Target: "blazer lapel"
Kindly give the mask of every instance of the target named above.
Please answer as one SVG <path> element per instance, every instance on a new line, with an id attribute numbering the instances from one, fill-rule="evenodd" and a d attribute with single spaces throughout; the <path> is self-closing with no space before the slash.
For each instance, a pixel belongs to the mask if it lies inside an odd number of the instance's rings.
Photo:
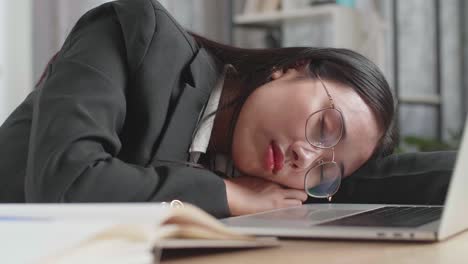
<path id="1" fill-rule="evenodd" d="M 193 79 L 195 87 L 188 83 L 183 87 L 173 112 L 170 117 L 171 118 L 162 136 L 161 142 L 151 160 L 153 164 L 159 160 L 187 161 L 188 155 L 188 149 L 192 140 L 192 135 L 197 123 L 199 115 L 207 101 L 221 71 L 216 66 L 214 59 L 207 53 L 205 49 L 200 48 L 192 61 L 190 65 L 190 69 Z"/>

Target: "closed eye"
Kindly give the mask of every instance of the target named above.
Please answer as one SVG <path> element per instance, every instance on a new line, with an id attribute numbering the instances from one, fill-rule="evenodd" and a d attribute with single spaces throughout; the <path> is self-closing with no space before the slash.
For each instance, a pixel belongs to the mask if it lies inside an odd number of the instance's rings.
<path id="1" fill-rule="evenodd" d="M 326 129 L 326 122 L 324 116 L 322 115 L 319 120 L 320 124 L 320 135 L 319 135 L 321 142 L 323 142 Z"/>

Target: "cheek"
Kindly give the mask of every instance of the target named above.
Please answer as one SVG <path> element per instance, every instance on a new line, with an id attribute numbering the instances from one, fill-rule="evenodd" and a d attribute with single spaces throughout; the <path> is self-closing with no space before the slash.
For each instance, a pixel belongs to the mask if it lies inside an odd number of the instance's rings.
<path id="1" fill-rule="evenodd" d="M 242 108 L 235 126 L 232 142 L 232 151 L 231 156 L 234 162 L 236 168 L 245 174 L 254 175 L 257 170 L 258 165 L 261 154 L 262 145 L 264 145 L 263 140 L 263 127 L 264 119 L 257 109 L 254 98 L 249 98 Z"/>
<path id="2" fill-rule="evenodd" d="M 282 131 L 282 136 L 291 143 L 293 141 L 301 140 L 305 140 L 305 132 L 307 119 L 313 112 L 318 110 L 320 106 L 314 105 L 314 102 L 306 97 L 300 98 L 291 98 L 287 105 L 282 108 L 282 113 L 277 115 L 283 119 L 279 120 L 276 120 L 276 127 L 280 127 Z"/>
<path id="3" fill-rule="evenodd" d="M 265 137 L 249 131 L 244 132 L 238 130 L 234 134 L 231 157 L 233 161 L 235 168 L 245 175 L 260 177 L 266 177 L 265 171 L 263 167 L 263 161 L 265 153 L 268 143 Z"/>

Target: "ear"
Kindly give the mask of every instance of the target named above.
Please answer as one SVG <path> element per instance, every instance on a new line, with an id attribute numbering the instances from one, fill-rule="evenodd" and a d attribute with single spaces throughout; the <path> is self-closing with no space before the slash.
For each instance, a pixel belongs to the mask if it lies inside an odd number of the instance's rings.
<path id="1" fill-rule="evenodd" d="M 274 68 L 271 75 L 271 79 L 274 80 L 275 80 L 283 76 L 285 72 L 283 69 L 280 69 Z"/>
<path id="2" fill-rule="evenodd" d="M 275 80 L 283 76 L 284 75 L 291 69 L 301 72 L 307 69 L 308 65 L 310 64 L 310 60 L 306 59 L 302 59 L 304 60 L 299 60 L 287 69 L 286 70 L 282 68 L 280 69 L 279 69 L 275 67 L 272 70 L 271 79 L 274 80 Z"/>

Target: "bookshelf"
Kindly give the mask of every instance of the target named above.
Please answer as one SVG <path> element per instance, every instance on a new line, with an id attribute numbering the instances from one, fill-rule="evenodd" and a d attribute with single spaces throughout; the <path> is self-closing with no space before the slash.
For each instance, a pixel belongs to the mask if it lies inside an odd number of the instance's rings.
<path id="1" fill-rule="evenodd" d="M 402 50 L 407 50 L 404 45 L 412 45 L 401 38 L 402 22 L 405 18 L 398 10 L 397 5 L 398 1 L 380 1 L 379 12 L 385 19 L 375 19 L 369 20 L 369 12 L 364 12 L 351 8 L 334 4 L 309 5 L 298 7 L 297 3 L 310 2 L 303 0 L 281 0 L 281 9 L 273 11 L 254 13 L 246 13 L 238 8 L 232 15 L 232 20 L 231 28 L 243 32 L 252 29 L 262 29 L 268 32 L 276 32 L 280 37 L 279 46 L 313 46 L 318 47 L 322 46 L 352 49 L 368 57 L 380 67 L 389 81 L 398 101 L 398 109 L 427 109 L 434 112 L 434 118 L 428 122 L 434 123 L 437 138 L 442 140 L 447 118 L 447 109 L 451 107 L 448 103 L 442 87 L 447 85 L 443 83 L 442 68 L 442 49 L 447 42 L 441 37 L 444 33 L 441 28 L 440 3 L 436 0 L 428 2 L 434 5 L 435 15 L 433 19 L 436 45 L 434 52 L 427 55 L 435 57 L 434 69 L 435 77 L 434 92 L 421 91 L 408 86 L 408 74 L 403 74 L 405 60 Z M 416 112 L 412 119 L 420 118 Z M 426 13 L 420 11 L 419 15 Z"/>
<path id="2" fill-rule="evenodd" d="M 259 25 L 260 26 L 264 25 L 265 26 L 278 25 L 285 20 L 290 19 L 304 18 L 316 16 L 332 16 L 339 15 L 339 12 L 349 13 L 347 8 L 342 7 L 331 4 L 328 4 L 315 7 L 308 7 L 300 9 L 271 11 L 267 12 L 255 13 L 239 14 L 234 17 L 234 23 L 239 26 Z"/>
<path id="3" fill-rule="evenodd" d="M 344 6 L 336 4 L 304 5 L 305 1 L 289 0 L 282 0 L 279 9 L 275 10 L 252 12 L 247 12 L 241 8 L 232 7 L 232 10 L 237 10 L 238 12 L 232 16 L 232 30 L 237 29 L 263 29 L 270 35 L 274 34 L 279 35 L 279 46 L 283 47 L 294 46 L 305 46 L 324 47 L 347 48 L 358 52 L 366 56 L 376 63 L 384 72 L 387 65 L 385 51 L 385 38 L 389 26 L 376 16 L 372 17 L 367 15 L 367 20 L 363 20 L 363 15 L 358 10 Z M 231 34 L 231 41 L 234 42 L 233 34 Z M 372 25 L 368 25 L 370 20 Z"/>

